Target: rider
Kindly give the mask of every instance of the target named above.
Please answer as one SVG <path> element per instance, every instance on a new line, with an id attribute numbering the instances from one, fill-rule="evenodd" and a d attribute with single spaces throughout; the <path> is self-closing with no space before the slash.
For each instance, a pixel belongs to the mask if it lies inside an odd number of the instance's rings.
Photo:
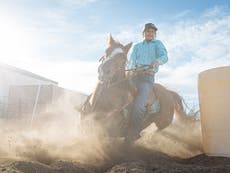
<path id="1" fill-rule="evenodd" d="M 153 86 L 155 78 L 155 74 L 158 72 L 159 66 L 165 64 L 168 60 L 167 51 L 165 47 L 161 41 L 155 39 L 156 35 L 157 27 L 152 23 L 146 23 L 144 27 L 143 33 L 144 40 L 134 45 L 130 58 L 129 57 L 128 69 L 134 69 L 145 68 L 144 71 L 142 70 L 143 73 L 138 73 L 131 78 L 131 85 L 137 89 L 136 97 L 135 97 L 133 105 L 131 112 L 130 123 L 130 127 L 127 133 L 126 139 L 125 139 L 127 143 L 131 143 L 137 139 L 141 130 L 144 117 L 144 113 L 145 111 L 148 98 L 152 91 Z M 155 102 L 153 102 L 153 109 L 159 109 L 159 100 L 158 102 L 155 95 Z"/>

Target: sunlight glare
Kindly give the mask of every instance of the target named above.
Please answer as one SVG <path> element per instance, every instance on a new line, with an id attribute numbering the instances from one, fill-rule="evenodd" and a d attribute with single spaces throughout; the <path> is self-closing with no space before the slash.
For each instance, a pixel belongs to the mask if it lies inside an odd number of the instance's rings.
<path id="1" fill-rule="evenodd" d="M 31 46 L 31 40 L 30 36 L 27 32 L 24 27 L 23 27 L 17 22 L 13 20 L 9 17 L 4 16 L 0 16 L 0 62 L 9 63 L 15 63 L 18 61 L 22 61 L 27 59 L 30 58 L 31 52 L 32 51 Z"/>

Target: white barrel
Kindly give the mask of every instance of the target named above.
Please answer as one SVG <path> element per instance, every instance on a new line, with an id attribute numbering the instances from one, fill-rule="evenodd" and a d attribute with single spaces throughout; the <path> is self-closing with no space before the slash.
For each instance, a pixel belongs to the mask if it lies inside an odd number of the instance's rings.
<path id="1" fill-rule="evenodd" d="M 202 134 L 203 146 L 204 150 L 207 155 L 221 156 L 225 156 L 230 157 L 230 65 L 225 67 L 220 67 L 208 70 L 200 73 L 199 76 L 198 86 L 199 94 L 199 102 L 201 114 L 201 122 Z"/>

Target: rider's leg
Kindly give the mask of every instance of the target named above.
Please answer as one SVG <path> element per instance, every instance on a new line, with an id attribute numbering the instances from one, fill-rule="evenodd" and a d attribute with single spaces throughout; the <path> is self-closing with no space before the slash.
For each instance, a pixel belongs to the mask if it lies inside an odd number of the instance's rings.
<path id="1" fill-rule="evenodd" d="M 130 128 L 129 133 L 126 140 L 131 141 L 129 140 L 134 140 L 139 137 L 139 134 L 142 128 L 142 124 L 144 116 L 145 108 L 146 110 L 146 105 L 149 95 L 151 94 L 152 88 L 154 81 L 154 76 L 151 76 L 146 74 L 142 74 L 133 79 L 133 83 L 135 87 L 136 86 L 138 90 L 136 97 L 134 100 L 133 106 L 130 117 Z"/>
<path id="2" fill-rule="evenodd" d="M 149 99 L 148 97 L 147 110 L 149 114 L 153 114 L 159 112 L 160 110 L 160 102 L 156 95 L 154 88 L 151 92 Z"/>

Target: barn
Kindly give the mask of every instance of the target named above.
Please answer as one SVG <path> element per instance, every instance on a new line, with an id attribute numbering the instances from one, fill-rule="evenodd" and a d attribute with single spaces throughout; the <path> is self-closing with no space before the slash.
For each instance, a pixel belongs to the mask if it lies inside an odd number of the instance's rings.
<path id="1" fill-rule="evenodd" d="M 68 101 L 71 101 L 73 105 L 80 105 L 82 101 L 86 96 L 83 94 L 74 91 L 59 87 L 57 82 L 50 79 L 46 78 L 25 70 L 21 69 L 5 64 L 0 64 L 0 117 L 9 119 L 16 118 L 24 118 L 27 116 L 32 118 L 38 113 L 46 110 L 49 105 L 56 102 L 60 97 L 64 95 L 68 95 Z"/>

